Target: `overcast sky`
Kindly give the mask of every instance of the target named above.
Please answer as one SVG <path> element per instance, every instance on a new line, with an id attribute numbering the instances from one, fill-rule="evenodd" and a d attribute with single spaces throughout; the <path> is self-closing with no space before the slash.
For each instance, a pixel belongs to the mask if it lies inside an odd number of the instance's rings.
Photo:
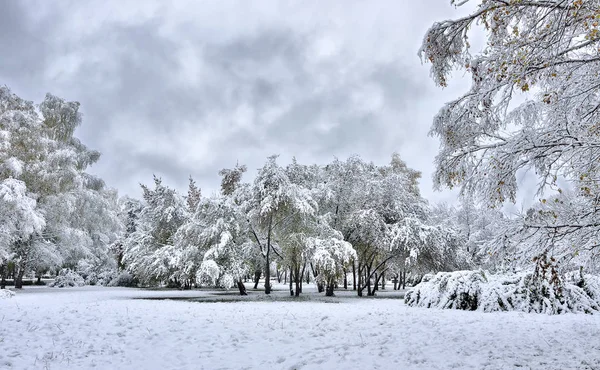
<path id="1" fill-rule="evenodd" d="M 301 163 L 326 163 L 336 156 L 342 159 L 354 154 L 383 165 L 396 150 L 411 167 L 423 172 L 422 194 L 431 201 L 452 200 L 455 193 L 432 191 L 433 160 L 438 148 L 437 140 L 427 136 L 433 116 L 444 103 L 467 89 L 467 82 L 458 75 L 445 90 L 435 87 L 429 76 L 429 65 L 423 65 L 416 54 L 425 32 L 434 21 L 458 17 L 466 11 L 452 7 L 449 0 L 304 2 L 234 1 L 21 1 L 0 0 L 0 81 L 22 97 L 40 103 L 46 92 L 81 103 L 84 124 L 75 133 L 86 145 L 103 153 L 100 162 L 89 169 L 124 194 L 140 197 L 139 182 L 150 183 L 154 172 L 170 185 L 184 190 L 191 174 L 207 195 L 218 188 L 218 170 L 239 163 L 247 164 L 252 178 L 269 154 L 281 154 L 280 161 L 284 165 L 295 155 Z"/>

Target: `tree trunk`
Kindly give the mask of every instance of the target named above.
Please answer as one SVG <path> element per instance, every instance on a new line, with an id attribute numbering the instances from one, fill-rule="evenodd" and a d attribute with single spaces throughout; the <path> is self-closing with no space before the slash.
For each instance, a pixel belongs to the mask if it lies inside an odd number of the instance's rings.
<path id="1" fill-rule="evenodd" d="M 290 296 L 294 296 L 293 281 L 293 274 L 292 269 L 290 266 L 289 275 L 289 282 Z M 287 274 L 286 275 L 287 277 Z"/>
<path id="2" fill-rule="evenodd" d="M 375 273 L 374 277 L 375 281 L 375 283 L 373 287 L 373 292 L 377 291 L 379 290 L 378 285 L 379 278 L 379 274 Z"/>
<path id="3" fill-rule="evenodd" d="M 241 278 L 240 278 L 237 283 L 237 284 L 239 291 L 240 295 L 244 296 L 248 294 L 247 293 L 244 283 L 243 283 Z"/>
<path id="4" fill-rule="evenodd" d="M 325 290 L 325 284 L 321 283 L 323 282 L 318 282 L 317 284 L 318 292 L 321 293 Z"/>
<path id="5" fill-rule="evenodd" d="M 15 280 L 14 279 L 16 289 L 22 289 L 23 285 L 23 278 L 25 269 L 24 268 L 20 268 Z"/>
<path id="6" fill-rule="evenodd" d="M 6 265 L 2 265 L 1 267 L 0 265 L 0 289 L 5 289 L 6 287 L 6 272 L 7 268 Z"/>
<path id="7" fill-rule="evenodd" d="M 382 272 L 381 275 L 381 289 L 384 290 L 385 290 L 385 282 L 386 284 L 385 277 L 385 272 Z"/>
<path id="8" fill-rule="evenodd" d="M 310 282 L 310 271 L 306 271 L 306 283 L 309 284 Z"/>
<path id="9" fill-rule="evenodd" d="M 367 265 L 366 270 L 365 276 L 367 288 L 367 296 L 374 296 L 374 290 L 372 289 L 371 280 L 371 265 Z"/>
<path id="10" fill-rule="evenodd" d="M 300 295 L 301 291 L 301 286 L 300 288 L 302 277 L 303 276 L 299 273 L 301 272 L 297 270 L 294 277 L 295 279 L 295 285 L 296 289 L 295 296 L 297 297 Z"/>
<path id="11" fill-rule="evenodd" d="M 379 290 L 378 287 L 380 283 L 381 280 L 382 282 L 383 274 L 384 273 L 380 274 L 379 275 L 375 274 L 375 285 L 373 291 L 373 295 L 375 295 L 375 291 L 377 291 Z"/>
<path id="12" fill-rule="evenodd" d="M 344 267 L 344 289 L 347 290 L 347 271 Z"/>
<path id="13" fill-rule="evenodd" d="M 305 262 L 302 268 L 302 270 L 299 275 L 300 276 L 299 281 L 299 292 L 302 293 L 303 287 L 303 278 L 305 273 L 306 267 L 306 262 Z"/>
<path id="14" fill-rule="evenodd" d="M 363 295 L 364 284 L 363 283 L 363 276 L 362 271 L 361 264 L 359 261 L 358 266 L 356 271 L 357 273 L 356 275 L 358 279 L 357 286 L 357 293 L 359 297 L 362 297 Z"/>
<path id="15" fill-rule="evenodd" d="M 326 288 L 326 296 L 334 296 L 334 283 L 330 281 L 327 285 Z"/>
<path id="16" fill-rule="evenodd" d="M 353 290 L 356 290 L 357 288 L 356 270 L 356 267 L 354 259 L 352 261 L 352 265 L 353 283 Z"/>
<path id="17" fill-rule="evenodd" d="M 401 273 L 403 274 L 402 281 L 402 289 L 406 289 L 406 270 L 405 270 Z"/>
<path id="18" fill-rule="evenodd" d="M 276 275 L 278 283 L 281 283 L 281 275 L 278 267 L 276 267 Z"/>
<path id="19" fill-rule="evenodd" d="M 270 294 L 271 292 L 270 275 L 270 258 L 271 244 L 272 222 L 272 217 L 273 219 L 272 213 L 269 219 L 269 224 L 267 238 L 266 264 L 265 271 L 265 294 Z"/>
<path id="20" fill-rule="evenodd" d="M 258 287 L 259 282 L 262 271 L 261 270 L 257 270 L 256 272 L 255 270 L 254 283 L 255 281 L 254 289 L 257 289 Z"/>
<path id="21" fill-rule="evenodd" d="M 270 264 L 269 251 L 267 252 L 266 261 L 265 281 L 265 294 L 269 294 L 271 293 L 270 276 Z"/>

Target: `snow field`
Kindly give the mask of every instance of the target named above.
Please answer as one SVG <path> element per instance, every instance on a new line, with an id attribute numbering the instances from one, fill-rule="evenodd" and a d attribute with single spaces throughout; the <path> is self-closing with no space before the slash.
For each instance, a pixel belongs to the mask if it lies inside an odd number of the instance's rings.
<path id="1" fill-rule="evenodd" d="M 600 367 L 600 316 L 571 314 L 551 316 L 538 314 L 469 312 L 406 307 L 399 299 L 316 298 L 308 301 L 277 301 L 277 294 L 269 301 L 251 301 L 260 295 L 250 296 L 246 302 L 194 302 L 179 300 L 151 300 L 134 298 L 167 297 L 175 298 L 210 297 L 211 291 L 156 291 L 120 288 L 85 287 L 65 289 L 40 288 L 21 291 L 13 298 L 0 301 L 0 369 L 349 369 L 592 369 Z"/>

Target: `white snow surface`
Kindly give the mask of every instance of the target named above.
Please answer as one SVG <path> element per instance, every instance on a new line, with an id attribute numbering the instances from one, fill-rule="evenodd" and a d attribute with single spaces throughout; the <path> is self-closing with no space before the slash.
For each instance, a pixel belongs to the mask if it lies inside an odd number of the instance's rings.
<path id="1" fill-rule="evenodd" d="M 4 289 L 0 289 L 0 299 L 7 299 L 11 298 L 15 296 L 15 293 L 11 290 Z"/>
<path id="2" fill-rule="evenodd" d="M 252 290 L 248 297 L 213 294 L 223 292 L 149 290 L 94 287 L 60 289 L 54 288 L 26 288 L 12 299 L 0 300 L 0 369 L 372 369 L 600 369 L 600 315 L 568 314 L 555 316 L 509 312 L 488 313 L 408 307 L 399 299 L 361 299 L 350 297 L 351 292 L 341 292 L 338 297 L 327 298 L 310 291 L 301 301 L 288 298 L 284 287 L 270 298 Z M 199 301 L 135 299 L 152 297 L 173 298 L 198 297 Z M 211 300 L 242 299 L 236 302 L 202 302 Z M 393 294 L 380 292 L 380 297 Z"/>

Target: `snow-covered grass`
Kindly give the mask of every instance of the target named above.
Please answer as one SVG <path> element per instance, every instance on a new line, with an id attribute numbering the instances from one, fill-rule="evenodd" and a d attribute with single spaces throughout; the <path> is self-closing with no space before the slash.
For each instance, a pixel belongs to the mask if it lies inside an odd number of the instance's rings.
<path id="1" fill-rule="evenodd" d="M 515 368 L 550 369 L 592 369 L 600 367 L 600 315 L 569 314 L 556 316 L 512 312 L 484 313 L 407 307 L 400 299 L 356 299 L 350 293 L 340 292 L 337 297 L 328 298 L 316 294 L 312 286 L 305 287 L 305 298 L 296 302 L 290 298 L 284 286 L 279 285 L 271 298 L 252 290 L 248 297 L 236 297 L 235 292 L 151 290 L 93 287 L 60 289 L 46 288 L 24 289 L 12 299 L 0 300 L 0 368 L 5 369 L 281 369 L 507 369 Z M 397 292 L 388 291 L 379 293 L 379 297 L 398 296 Z M 237 301 L 215 302 L 226 297 Z M 138 298 L 173 298 L 159 300 Z M 175 298 L 198 299 L 190 301 Z"/>
<path id="2" fill-rule="evenodd" d="M 2 289 L 0 291 L 0 299 L 6 299 L 14 297 L 15 293 L 12 290 Z"/>

